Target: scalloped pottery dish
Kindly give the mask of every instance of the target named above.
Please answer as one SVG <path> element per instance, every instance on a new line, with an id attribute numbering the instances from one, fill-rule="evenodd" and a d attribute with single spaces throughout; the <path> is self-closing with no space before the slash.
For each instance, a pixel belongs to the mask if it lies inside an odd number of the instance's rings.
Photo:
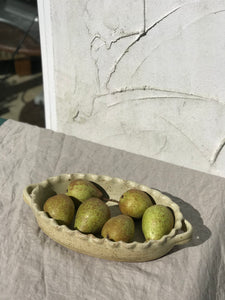
<path id="1" fill-rule="evenodd" d="M 188 221 L 184 219 L 178 205 L 172 201 L 169 197 L 155 190 L 131 181 L 126 181 L 119 178 L 113 178 L 106 176 L 76 173 L 77 174 L 65 174 L 55 177 L 51 177 L 44 181 L 38 184 L 33 184 L 26 187 L 23 192 L 24 201 L 30 206 L 40 227 L 46 235 L 61 245 L 77 252 L 92 256 L 110 260 L 120 261 L 137 262 L 153 260 L 163 256 L 169 252 L 175 245 L 187 243 L 191 239 L 192 233 L 192 226 Z M 129 189 L 136 188 L 144 191 L 151 195 L 156 203 L 166 205 L 172 209 L 175 217 L 175 222 L 174 227 L 169 234 L 164 236 L 159 240 L 155 240 L 145 241 L 141 229 L 141 221 L 136 221 L 136 229 L 133 243 L 126 243 L 121 241 L 117 242 L 113 242 L 106 238 L 97 237 L 92 234 L 83 234 L 77 230 L 73 230 L 64 225 L 58 225 L 54 219 L 48 217 L 43 210 L 44 202 L 50 197 L 56 193 L 65 193 L 69 182 L 78 178 L 83 178 L 93 182 L 101 186 L 108 194 L 109 198 L 118 200 L 123 193 Z M 114 202 L 108 200 L 107 204 L 110 208 L 112 216 L 120 214 L 118 205 Z"/>

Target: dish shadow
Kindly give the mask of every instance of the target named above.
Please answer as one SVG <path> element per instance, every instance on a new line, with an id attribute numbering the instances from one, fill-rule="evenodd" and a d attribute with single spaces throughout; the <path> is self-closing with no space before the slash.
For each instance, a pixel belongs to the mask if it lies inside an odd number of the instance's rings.
<path id="1" fill-rule="evenodd" d="M 181 199 L 170 194 L 166 192 L 161 192 L 167 196 L 179 206 L 182 214 L 183 214 L 184 219 L 187 219 L 191 224 L 193 228 L 193 231 L 192 238 L 187 244 L 181 245 L 176 245 L 169 253 L 173 253 L 182 249 L 190 247 L 194 247 L 202 244 L 210 238 L 211 234 L 211 232 L 207 226 L 205 226 L 200 214 L 193 206 Z"/>

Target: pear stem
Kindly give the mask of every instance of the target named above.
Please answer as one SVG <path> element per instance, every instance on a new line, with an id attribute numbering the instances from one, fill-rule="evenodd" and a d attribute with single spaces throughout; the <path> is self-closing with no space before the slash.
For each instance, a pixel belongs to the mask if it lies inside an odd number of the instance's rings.
<path id="1" fill-rule="evenodd" d="M 110 201 L 115 203 L 119 204 L 119 201 L 114 199 L 104 198 L 102 198 L 103 201 L 108 202 Z"/>

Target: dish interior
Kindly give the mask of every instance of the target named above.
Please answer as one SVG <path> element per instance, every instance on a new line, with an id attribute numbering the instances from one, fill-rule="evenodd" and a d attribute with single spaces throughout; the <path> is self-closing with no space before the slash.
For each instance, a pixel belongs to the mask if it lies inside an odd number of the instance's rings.
<path id="1" fill-rule="evenodd" d="M 80 178 L 84 178 L 92 182 L 102 189 L 105 198 L 113 199 L 119 201 L 121 195 L 126 191 L 132 188 L 136 188 L 144 191 L 150 195 L 153 199 L 156 204 L 161 204 L 169 207 L 173 212 L 175 218 L 175 222 L 174 227 L 176 232 L 182 227 L 181 220 L 183 219 L 178 206 L 168 197 L 162 194 L 158 191 L 136 183 L 131 181 L 125 181 L 121 179 L 117 178 L 113 178 L 106 176 L 101 176 L 89 174 L 66 174 L 56 177 L 52 177 L 41 183 L 32 191 L 31 196 L 33 200 L 38 211 L 43 211 L 43 206 L 46 200 L 53 195 L 67 192 L 67 188 L 70 182 L 75 179 Z M 135 220 L 135 232 L 134 241 L 141 243 L 146 242 L 141 228 L 141 219 L 138 220 Z M 106 204 L 110 207 L 111 217 L 121 214 L 118 204 L 109 200 Z M 98 238 L 102 238 L 99 233 L 98 235 L 94 235 Z M 74 230 L 72 224 L 69 229 Z"/>

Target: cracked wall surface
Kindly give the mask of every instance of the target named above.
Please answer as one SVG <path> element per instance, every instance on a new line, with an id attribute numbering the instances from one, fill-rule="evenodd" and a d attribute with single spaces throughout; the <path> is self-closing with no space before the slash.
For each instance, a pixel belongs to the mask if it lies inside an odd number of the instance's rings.
<path id="1" fill-rule="evenodd" d="M 57 118 L 59 131 L 92 141 L 205 172 L 225 176 L 225 34 L 225 2 L 205 0 L 198 1 L 178 0 L 159 1 L 147 0 L 94 0 L 67 0 L 63 6 L 60 0 L 51 0 L 51 18 L 53 29 L 54 74 L 55 78 Z"/>

